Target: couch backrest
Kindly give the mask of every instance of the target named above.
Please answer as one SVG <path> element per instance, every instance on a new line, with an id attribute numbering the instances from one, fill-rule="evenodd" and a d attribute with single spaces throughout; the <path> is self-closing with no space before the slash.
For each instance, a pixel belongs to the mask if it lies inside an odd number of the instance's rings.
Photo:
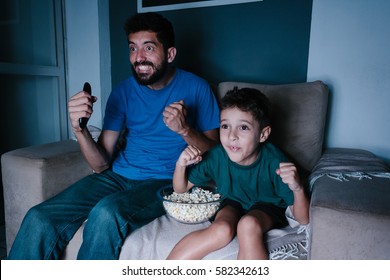
<path id="1" fill-rule="evenodd" d="M 218 98 L 222 98 L 228 90 L 232 89 L 236 86 L 239 88 L 249 87 L 258 89 L 266 95 L 270 100 L 273 106 L 272 123 L 272 128 L 270 140 L 283 151 L 301 168 L 305 171 L 311 171 L 314 166 L 319 159 L 322 153 L 328 98 L 328 87 L 321 81 L 314 82 L 279 85 L 256 84 L 252 83 L 234 82 L 223 82 L 219 84 L 217 94 Z"/>

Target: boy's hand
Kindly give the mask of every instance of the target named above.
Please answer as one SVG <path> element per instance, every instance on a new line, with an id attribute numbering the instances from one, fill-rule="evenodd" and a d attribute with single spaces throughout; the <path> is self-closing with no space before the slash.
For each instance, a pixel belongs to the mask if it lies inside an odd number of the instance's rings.
<path id="1" fill-rule="evenodd" d="M 202 159 L 201 155 L 201 151 L 195 146 L 191 145 L 189 145 L 181 154 L 177 162 L 177 164 L 184 167 L 188 166 L 192 164 L 195 164 L 201 161 Z"/>
<path id="2" fill-rule="evenodd" d="M 296 166 L 292 163 L 280 163 L 279 169 L 276 170 L 276 172 L 281 178 L 284 183 L 288 185 L 290 189 L 294 192 L 303 190 L 297 170 Z"/>

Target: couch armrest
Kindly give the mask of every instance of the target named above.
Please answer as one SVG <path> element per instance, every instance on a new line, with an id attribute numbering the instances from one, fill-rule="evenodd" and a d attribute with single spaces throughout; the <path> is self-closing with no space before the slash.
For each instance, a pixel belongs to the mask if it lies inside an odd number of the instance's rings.
<path id="1" fill-rule="evenodd" d="M 72 140 L 67 140 L 41 145 L 39 145 L 18 149 L 5 153 L 1 157 L 2 177 L 3 185 L 7 248 L 9 253 L 9 251 L 22 221 L 27 211 L 33 206 L 55 195 L 80 178 L 92 173 L 92 171 L 84 159 L 77 142 Z"/>
<path id="2" fill-rule="evenodd" d="M 390 259 L 390 244 L 388 234 L 390 226 L 390 169 L 387 164 L 376 157 L 371 153 L 363 150 L 349 149 L 339 149 L 330 149 L 326 151 L 314 171 L 316 179 L 312 187 L 311 203 L 310 207 L 311 231 L 309 259 Z"/>

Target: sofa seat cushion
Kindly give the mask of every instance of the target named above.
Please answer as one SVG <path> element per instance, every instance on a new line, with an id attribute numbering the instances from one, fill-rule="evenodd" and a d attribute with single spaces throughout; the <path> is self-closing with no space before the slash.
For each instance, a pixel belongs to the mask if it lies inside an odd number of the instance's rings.
<path id="1" fill-rule="evenodd" d="M 120 260 L 164 260 L 168 255 L 176 243 L 183 237 L 190 232 L 208 227 L 211 223 L 207 222 L 196 224 L 188 224 L 180 223 L 171 218 L 167 215 L 165 215 L 136 230 L 125 239 L 120 256 Z M 273 229 L 266 234 L 268 250 L 270 251 L 270 258 L 275 259 L 307 259 L 308 233 L 304 227 L 297 226 L 297 223 L 289 218 L 290 225 L 282 229 Z M 203 259 L 216 260 L 233 260 L 237 258 L 238 246 L 237 237 L 232 242 L 225 247 L 209 254 Z M 76 233 L 65 250 L 64 259 L 76 259 L 78 250 L 82 241 L 82 233 L 84 226 L 82 226 Z"/>

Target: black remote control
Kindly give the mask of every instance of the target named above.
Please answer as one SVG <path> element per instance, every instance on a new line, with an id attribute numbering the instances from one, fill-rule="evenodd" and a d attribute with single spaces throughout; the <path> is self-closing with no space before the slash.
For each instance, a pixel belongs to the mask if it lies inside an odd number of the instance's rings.
<path id="1" fill-rule="evenodd" d="M 79 119 L 79 125 L 81 129 L 84 129 L 86 126 L 89 119 L 84 117 Z M 87 92 L 90 96 L 92 92 L 91 88 L 91 85 L 87 82 L 86 81 L 83 87 L 83 91 Z"/>

